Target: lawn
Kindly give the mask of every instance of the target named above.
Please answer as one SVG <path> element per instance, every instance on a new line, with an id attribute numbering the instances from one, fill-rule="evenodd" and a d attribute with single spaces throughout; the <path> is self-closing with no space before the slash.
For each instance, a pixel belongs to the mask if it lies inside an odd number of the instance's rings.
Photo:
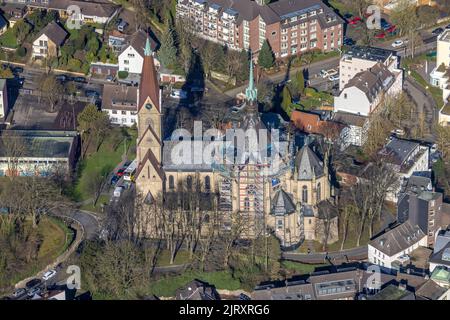
<path id="1" fill-rule="evenodd" d="M 232 277 L 231 273 L 227 271 L 206 272 L 192 271 L 188 271 L 183 274 L 177 276 L 173 276 L 158 280 L 155 282 L 151 283 L 149 290 L 149 294 L 153 294 L 159 297 L 170 297 L 174 296 L 177 289 L 185 285 L 194 279 L 196 279 L 207 282 L 211 284 L 214 284 L 217 289 L 236 290 L 240 289 L 240 282 Z"/>
<path id="2" fill-rule="evenodd" d="M 82 160 L 79 166 L 79 178 L 76 184 L 73 196 L 74 200 L 79 201 L 83 201 L 91 198 L 93 195 L 88 192 L 86 186 L 88 176 L 103 171 L 111 171 L 121 162 L 124 151 L 126 149 L 128 159 L 134 159 L 136 156 L 135 152 L 136 136 L 136 130 L 128 129 L 128 133 L 132 136 L 128 142 L 122 141 L 114 150 L 112 146 L 113 142 L 111 140 L 113 135 L 109 135 L 100 147 L 98 151 L 87 155 L 86 159 Z"/>
<path id="3" fill-rule="evenodd" d="M 327 266 L 326 264 L 306 264 L 298 262 L 291 261 L 285 260 L 286 261 L 282 261 L 282 267 L 288 271 L 294 272 L 295 274 L 299 275 L 308 274 L 314 272 L 316 268 Z"/>
<path id="4" fill-rule="evenodd" d="M 180 250 L 177 254 L 174 261 L 173 265 L 178 265 L 185 264 L 190 262 L 189 256 L 189 252 Z M 170 266 L 170 252 L 167 250 L 163 250 L 160 254 L 157 261 L 157 265 L 158 267 L 163 266 Z"/>
<path id="5" fill-rule="evenodd" d="M 107 195 L 100 195 L 100 196 L 97 202 L 96 207 L 94 207 L 92 202 L 88 204 L 84 204 L 81 206 L 80 207 L 81 210 L 84 210 L 99 213 L 103 213 L 102 209 L 101 204 L 108 204 L 110 199 L 111 198 Z"/>
<path id="6" fill-rule="evenodd" d="M 426 90 L 431 93 L 432 96 L 435 101 L 437 106 L 440 110 L 443 104 L 443 94 L 441 89 L 437 87 L 431 86 L 419 73 L 414 70 L 411 70 L 411 75 L 416 81 L 416 82 Z"/>
<path id="7" fill-rule="evenodd" d="M 0 45 L 6 47 L 12 48 L 16 48 L 18 47 L 17 38 L 16 38 L 12 28 L 10 28 L 1 36 L 0 37 Z"/>

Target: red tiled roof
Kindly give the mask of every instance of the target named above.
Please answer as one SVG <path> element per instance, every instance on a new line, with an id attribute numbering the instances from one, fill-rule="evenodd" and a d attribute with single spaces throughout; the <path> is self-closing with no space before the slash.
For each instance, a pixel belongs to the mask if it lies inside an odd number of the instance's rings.
<path id="1" fill-rule="evenodd" d="M 296 127 L 300 130 L 309 133 L 320 133 L 320 128 L 322 124 L 323 121 L 321 121 L 319 115 L 300 111 L 293 111 L 291 115 L 291 120 Z"/>

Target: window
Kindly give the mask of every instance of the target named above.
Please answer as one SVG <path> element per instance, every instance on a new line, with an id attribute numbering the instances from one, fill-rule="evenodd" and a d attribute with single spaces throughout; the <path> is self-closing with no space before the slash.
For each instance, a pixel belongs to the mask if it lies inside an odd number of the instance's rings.
<path id="1" fill-rule="evenodd" d="M 112 110 L 112 114 L 117 114 L 117 110 Z"/>
<path id="2" fill-rule="evenodd" d="M 271 35 L 274 36 L 276 36 L 277 32 L 276 34 L 276 31 L 272 31 Z"/>
<path id="3" fill-rule="evenodd" d="M 250 207 L 250 201 L 248 197 L 246 197 L 244 201 L 244 207 L 246 211 L 249 211 Z"/>
<path id="4" fill-rule="evenodd" d="M 306 186 L 303 186 L 302 189 L 302 202 L 307 203 L 308 201 L 308 191 Z"/>
<path id="5" fill-rule="evenodd" d="M 175 188 L 174 185 L 174 178 L 171 174 L 169 177 L 169 189 L 173 190 Z"/>
<path id="6" fill-rule="evenodd" d="M 187 178 L 187 188 L 188 190 L 192 190 L 193 180 L 192 182 L 192 177 L 190 174 Z"/>
<path id="7" fill-rule="evenodd" d="M 344 99 L 347 99 L 347 93 L 344 93 Z"/>
<path id="8" fill-rule="evenodd" d="M 124 64 L 127 65 L 129 64 L 129 60 L 124 60 Z"/>
<path id="9" fill-rule="evenodd" d="M 136 56 L 134 54 L 130 53 L 128 54 L 128 58 L 133 58 Z"/>
<path id="10" fill-rule="evenodd" d="M 208 193 L 211 189 L 211 187 L 210 178 L 211 177 L 207 176 L 205 178 L 205 189 Z"/>
<path id="11" fill-rule="evenodd" d="M 317 202 L 320 202 L 321 200 L 321 184 L 320 181 L 317 185 L 317 194 L 316 192 L 317 198 Z"/>
<path id="12" fill-rule="evenodd" d="M 121 111 L 121 113 L 122 115 L 126 115 L 126 111 Z"/>

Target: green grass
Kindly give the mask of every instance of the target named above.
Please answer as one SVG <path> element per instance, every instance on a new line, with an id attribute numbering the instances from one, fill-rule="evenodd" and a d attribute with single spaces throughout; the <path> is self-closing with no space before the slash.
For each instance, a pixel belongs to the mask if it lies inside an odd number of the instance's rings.
<path id="1" fill-rule="evenodd" d="M 423 87 L 426 90 L 431 93 L 432 96 L 435 101 L 437 106 L 440 110 L 443 104 L 443 94 L 441 89 L 437 87 L 431 86 L 417 71 L 413 70 L 411 70 L 411 76 L 415 79 L 417 83 Z"/>
<path id="2" fill-rule="evenodd" d="M 0 35 L 0 45 L 6 47 L 13 48 L 17 48 L 18 46 L 17 39 L 13 31 L 13 28 L 9 28 L 1 37 Z"/>
<path id="3" fill-rule="evenodd" d="M 94 207 L 92 203 L 82 205 L 81 207 L 80 205 L 80 209 L 83 210 L 99 213 L 102 213 L 101 204 L 108 204 L 109 202 L 110 197 L 107 195 L 100 195 L 100 196 L 97 202 L 96 207 Z"/>
<path id="4" fill-rule="evenodd" d="M 340 0 L 329 0 L 328 2 L 330 6 L 337 10 L 341 15 L 343 15 L 347 13 L 352 13 L 353 15 L 352 9 L 348 7 Z"/>
<path id="5" fill-rule="evenodd" d="M 89 155 L 83 160 L 79 167 L 80 175 L 75 187 L 74 193 L 72 195 L 75 201 L 83 201 L 94 197 L 86 189 L 86 182 L 88 176 L 103 170 L 107 171 L 111 171 L 121 162 L 124 151 L 124 141 L 121 142 L 115 150 L 111 146 L 111 141 L 107 138 L 100 147 L 98 152 L 95 152 Z M 128 131 L 131 136 L 131 140 L 126 143 L 127 155 L 129 159 L 135 159 L 136 131 L 134 130 L 128 129 Z"/>
<path id="6" fill-rule="evenodd" d="M 152 283 L 149 289 L 149 294 L 154 294 L 157 296 L 169 297 L 174 296 L 177 289 L 196 279 L 207 282 L 214 285 L 217 289 L 236 290 L 240 289 L 240 282 L 232 277 L 231 273 L 227 271 L 206 272 L 192 271 L 188 271 L 181 275 L 164 278 Z"/>
<path id="7" fill-rule="evenodd" d="M 299 275 L 306 274 L 308 274 L 314 272 L 316 268 L 321 267 L 328 266 L 324 264 L 306 264 L 298 262 L 291 261 L 285 260 L 286 261 L 282 261 L 282 267 L 287 270 L 293 272 L 294 272 Z"/>
<path id="8" fill-rule="evenodd" d="M 170 266 L 170 252 L 167 250 L 163 250 L 160 254 L 157 261 L 157 265 L 158 267 L 163 266 Z M 178 265 L 185 264 L 190 262 L 189 256 L 189 252 L 185 251 L 179 251 L 176 256 L 173 265 Z"/>

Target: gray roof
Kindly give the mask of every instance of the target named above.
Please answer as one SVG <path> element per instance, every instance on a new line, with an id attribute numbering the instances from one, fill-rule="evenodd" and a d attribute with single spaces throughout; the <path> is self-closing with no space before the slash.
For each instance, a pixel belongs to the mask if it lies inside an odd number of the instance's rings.
<path id="1" fill-rule="evenodd" d="M 107 18 L 111 17 L 116 11 L 120 7 L 114 4 L 102 1 L 93 1 L 71 0 L 49 0 L 48 4 L 37 2 L 29 2 L 28 5 L 32 7 L 43 8 L 55 9 L 60 10 L 66 10 L 71 5 L 75 5 L 79 7 L 83 15 L 100 17 Z"/>
<path id="2" fill-rule="evenodd" d="M 296 211 L 296 207 L 292 199 L 291 195 L 290 195 L 281 188 L 280 189 L 276 191 L 274 196 L 272 200 L 272 213 L 275 215 L 287 215 L 292 213 Z"/>
<path id="3" fill-rule="evenodd" d="M 389 161 L 393 163 L 398 165 L 402 165 L 414 151 L 415 149 L 419 147 L 419 143 L 413 141 L 400 139 L 396 138 L 392 138 L 380 152 L 383 155 L 389 157 Z"/>
<path id="4" fill-rule="evenodd" d="M 362 91 L 370 102 L 374 101 L 382 91 L 387 91 L 395 80 L 395 75 L 390 71 L 387 68 L 384 64 L 378 63 L 369 69 L 361 72 L 357 74 L 346 84 L 344 88 L 355 87 Z"/>
<path id="5" fill-rule="evenodd" d="M 202 149 L 200 150 L 205 150 L 205 147 L 212 143 L 210 140 L 183 141 L 176 140 L 165 140 L 163 143 L 163 158 L 162 163 L 164 171 L 212 171 L 212 165 L 204 162 L 202 159 L 198 161 L 194 158 L 196 154 L 194 149 L 197 145 L 198 142 Z M 184 151 L 180 151 L 184 142 L 186 146 L 191 146 L 191 152 L 190 156 L 182 153 Z M 181 156 L 183 156 L 183 163 L 179 163 Z M 202 163 L 194 163 L 196 162 L 201 162 Z"/>
<path id="6" fill-rule="evenodd" d="M 392 256 L 405 250 L 422 239 L 425 235 L 418 225 L 413 226 L 409 220 L 383 233 L 369 242 L 370 245 L 387 255 Z"/>
<path id="7" fill-rule="evenodd" d="M 367 299 L 370 300 L 415 300 L 415 298 L 414 293 L 411 292 L 405 289 L 402 289 L 395 285 L 391 284 L 384 288 L 376 294 L 372 296 L 368 296 Z"/>
<path id="8" fill-rule="evenodd" d="M 446 230 L 443 234 L 439 234 L 436 238 L 436 240 L 434 246 L 434 253 L 438 252 L 439 251 L 445 247 L 450 243 L 450 230 Z"/>
<path id="9" fill-rule="evenodd" d="M 300 149 L 297 154 L 295 160 L 295 166 L 297 173 L 298 171 L 297 178 L 299 180 L 310 180 L 314 177 L 321 177 L 324 173 L 323 163 L 311 149 L 309 146 L 306 145 Z"/>
<path id="10" fill-rule="evenodd" d="M 107 109 L 116 110 L 122 110 L 137 111 L 137 87 L 123 85 L 109 84 L 105 84 L 103 89 L 102 100 L 102 110 L 109 110 Z"/>
<path id="11" fill-rule="evenodd" d="M 38 39 L 41 35 L 45 34 L 48 38 L 58 46 L 61 46 L 66 38 L 68 34 L 66 30 L 57 23 L 55 22 L 50 22 L 47 26 L 42 29 L 36 37 L 35 39 Z"/>
<path id="12" fill-rule="evenodd" d="M 304 217 L 314 217 L 314 210 L 312 206 L 306 204 L 302 204 L 301 211 Z"/>
<path id="13" fill-rule="evenodd" d="M 412 192 L 417 194 L 420 193 L 425 190 L 432 191 L 432 182 L 430 178 L 421 176 L 415 176 L 413 175 L 408 179 L 404 188 L 403 192 Z"/>
<path id="14" fill-rule="evenodd" d="M 146 32 L 142 30 L 138 30 L 138 31 L 132 34 L 128 39 L 128 44 L 123 46 L 123 49 L 121 53 L 126 50 L 128 46 L 132 46 L 140 55 L 142 57 L 144 57 L 144 51 L 146 40 L 148 36 Z M 149 37 L 150 41 L 151 48 L 154 52 L 155 51 L 158 45 L 152 37 Z"/>
<path id="15" fill-rule="evenodd" d="M 393 55 L 395 55 L 394 51 L 381 48 L 372 47 L 364 46 L 355 46 L 345 53 L 345 57 L 352 57 L 362 59 L 384 63 L 387 59 Z"/>
<path id="16" fill-rule="evenodd" d="M 287 281 L 284 286 L 277 287 L 272 284 L 266 286 L 262 286 L 258 287 L 252 292 L 251 296 L 253 300 L 316 300 L 313 285 L 304 281 Z"/>
<path id="17" fill-rule="evenodd" d="M 429 259 L 429 262 L 441 265 L 446 265 L 444 266 L 450 267 L 450 242 L 443 247 L 438 251 L 432 254 Z M 438 244 L 442 246 L 442 243 Z"/>
<path id="18" fill-rule="evenodd" d="M 3 27 L 7 26 L 8 23 L 5 17 L 1 14 L 0 15 L 0 28 L 5 28 Z"/>
<path id="19" fill-rule="evenodd" d="M 355 114 L 339 111 L 335 113 L 334 112 L 333 120 L 340 123 L 347 125 L 355 126 L 359 127 L 363 127 L 366 122 L 368 119 L 367 117 Z"/>
<path id="20" fill-rule="evenodd" d="M 428 300 L 436 300 L 442 296 L 448 289 L 441 287 L 435 282 L 430 279 L 418 289 L 415 291 L 416 296 L 422 297 Z"/>

